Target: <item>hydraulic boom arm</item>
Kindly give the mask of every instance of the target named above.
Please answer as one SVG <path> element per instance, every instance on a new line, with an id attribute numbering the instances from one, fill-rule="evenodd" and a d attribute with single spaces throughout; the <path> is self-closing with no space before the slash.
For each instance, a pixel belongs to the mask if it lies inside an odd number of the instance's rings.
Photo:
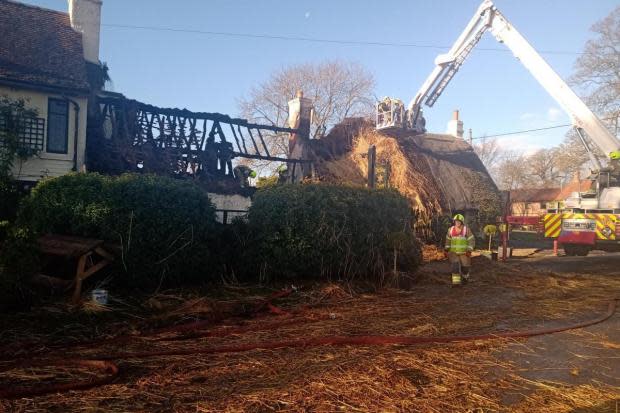
<path id="1" fill-rule="evenodd" d="M 581 134 L 580 129 L 585 132 L 594 143 L 608 156 L 612 159 L 620 159 L 620 141 L 613 135 L 609 131 L 600 120 L 568 86 L 515 28 L 508 21 L 497 9 L 491 0 L 484 0 L 467 26 L 448 53 L 437 57 L 436 66 L 408 106 L 409 125 L 415 129 L 418 120 L 422 101 L 429 106 L 433 105 L 488 28 L 498 41 L 505 44 L 544 88 L 570 116 L 573 124 Z"/>

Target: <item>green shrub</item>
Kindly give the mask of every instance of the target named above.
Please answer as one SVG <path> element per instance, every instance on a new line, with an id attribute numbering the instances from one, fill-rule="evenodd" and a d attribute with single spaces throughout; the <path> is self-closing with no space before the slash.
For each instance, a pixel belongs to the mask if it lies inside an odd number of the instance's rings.
<path id="1" fill-rule="evenodd" d="M 93 173 L 88 174 L 70 174 L 59 177 L 41 181 L 22 202 L 22 206 L 18 219 L 18 225 L 31 228 L 35 233 L 51 233 L 66 234 L 99 238 L 104 236 L 106 232 L 104 227 L 108 220 L 111 213 L 110 206 L 110 194 L 112 178 Z"/>
<path id="2" fill-rule="evenodd" d="M 124 175 L 112 181 L 110 196 L 112 214 L 107 215 L 113 220 L 104 225 L 106 231 L 105 238 L 119 242 L 122 246 L 127 274 L 140 278 L 158 275 L 166 278 L 174 284 L 190 281 L 199 281 L 205 279 L 204 275 L 210 275 L 210 264 L 213 260 L 212 247 L 215 236 L 215 208 L 205 192 L 190 182 L 170 179 L 152 175 Z"/>
<path id="3" fill-rule="evenodd" d="M 215 210 L 206 193 L 190 182 L 152 175 L 129 174 L 118 177 L 108 177 L 94 174 L 71 174 L 41 182 L 24 201 L 18 219 L 18 225 L 32 229 L 36 234 L 53 233 L 99 238 L 118 246 L 117 269 L 124 273 L 114 281 L 119 285 L 123 285 L 150 288 L 161 284 L 170 285 L 187 281 L 200 281 L 208 272 L 212 257 L 210 245 L 214 242 Z"/>
<path id="4" fill-rule="evenodd" d="M 6 225 L 6 239 L 1 246 L 0 257 L 0 311 L 25 308 L 30 304 L 32 296 L 31 292 L 27 286 L 26 279 L 32 275 L 37 271 L 39 266 L 38 257 L 38 248 L 34 234 L 29 229 L 10 227 Z"/>
<path id="5" fill-rule="evenodd" d="M 307 277 L 336 278 L 350 279 L 356 277 L 380 278 L 393 267 L 395 249 L 400 270 L 414 270 L 419 261 L 419 249 L 411 228 L 412 212 L 406 199 L 393 190 L 371 190 L 350 187 L 318 184 L 301 185 L 283 185 L 265 188 L 256 193 L 248 218 L 255 248 L 246 252 L 246 257 L 252 270 L 259 269 L 264 278 Z"/>
<path id="6" fill-rule="evenodd" d="M 20 196 L 19 192 L 14 182 L 7 178 L 0 177 L 0 221 L 5 220 L 13 220 L 17 212 Z"/>

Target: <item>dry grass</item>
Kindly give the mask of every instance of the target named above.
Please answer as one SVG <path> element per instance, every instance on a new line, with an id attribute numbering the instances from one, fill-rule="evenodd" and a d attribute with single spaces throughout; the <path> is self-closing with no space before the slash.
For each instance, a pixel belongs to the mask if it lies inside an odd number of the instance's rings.
<path id="1" fill-rule="evenodd" d="M 428 263 L 445 259 L 445 254 L 443 249 L 435 245 L 423 245 L 422 250 L 423 262 Z"/>
<path id="2" fill-rule="evenodd" d="M 479 341 L 446 345 L 317 347 L 301 349 L 255 350 L 242 353 L 126 359 L 120 361 L 121 375 L 114 384 L 94 389 L 0 403 L 8 411 L 24 412 L 65 411 L 104 412 L 148 411 L 153 412 L 301 412 L 375 412 L 458 412 L 543 411 L 547 412 L 614 411 L 608 409 L 620 395 L 614 372 L 603 369 L 617 358 L 617 337 L 610 333 L 587 329 L 538 339 Z M 98 355 L 141 350 L 203 348 L 278 340 L 337 335 L 368 334 L 431 336 L 513 330 L 560 324 L 591 318 L 604 311 L 610 292 L 620 293 L 620 278 L 606 275 L 561 277 L 539 272 L 527 265 L 503 265 L 478 258 L 475 282 L 462 289 L 450 289 L 444 261 L 426 266 L 410 291 L 388 289 L 376 292 L 364 292 L 351 286 L 329 284 L 305 288 L 277 304 L 288 310 L 298 310 L 291 316 L 263 316 L 251 319 L 229 318 L 210 331 L 223 331 L 241 324 L 252 330 L 222 337 L 199 337 L 178 341 L 154 341 L 152 337 L 137 338 L 131 342 L 63 351 L 64 356 L 94 358 Z M 209 317 L 223 302 L 226 307 L 239 300 L 218 300 L 208 297 L 193 297 L 183 300 L 181 294 L 145 298 L 154 319 L 171 321 L 192 316 Z M 59 369 L 24 369 L 0 373 L 0 385 L 36 380 L 43 382 L 50 380 Z M 542 361 L 555 343 L 571 343 L 567 351 L 577 354 L 569 363 L 547 365 Z M 602 363 L 600 375 L 589 377 L 590 356 Z M 63 380 L 76 376 L 83 378 L 89 372 L 63 370 Z M 546 374 L 534 371 L 524 362 L 530 360 Z M 273 329 L 273 322 L 286 319 L 288 323 Z"/>

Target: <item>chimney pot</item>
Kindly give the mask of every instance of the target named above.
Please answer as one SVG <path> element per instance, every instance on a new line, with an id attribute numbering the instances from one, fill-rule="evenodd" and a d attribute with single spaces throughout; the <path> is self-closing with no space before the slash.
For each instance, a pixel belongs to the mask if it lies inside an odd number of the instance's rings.
<path id="1" fill-rule="evenodd" d="M 464 131 L 463 126 L 463 122 L 459 118 L 459 110 L 454 110 L 452 119 L 448 123 L 447 133 L 457 138 L 463 139 L 463 133 Z"/>
<path id="2" fill-rule="evenodd" d="M 71 26 L 74 30 L 82 34 L 82 44 L 84 57 L 88 62 L 99 64 L 99 57 L 101 14 L 102 0 L 68 0 L 68 10 L 70 18 Z"/>

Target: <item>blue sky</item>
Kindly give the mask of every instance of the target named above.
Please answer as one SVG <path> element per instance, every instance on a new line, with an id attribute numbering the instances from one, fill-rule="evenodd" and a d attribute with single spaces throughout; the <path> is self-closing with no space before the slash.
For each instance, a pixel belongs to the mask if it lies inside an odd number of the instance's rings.
<path id="1" fill-rule="evenodd" d="M 274 70 L 293 64 L 338 59 L 357 61 L 374 74 L 377 84 L 376 93 L 379 97 L 388 95 L 409 101 L 433 67 L 435 57 L 450 47 L 478 7 L 480 0 L 398 0 L 392 1 L 344 0 L 315 0 L 311 2 L 296 2 L 280 0 L 103 0 L 100 59 L 108 63 L 115 90 L 131 98 L 165 107 L 185 107 L 192 110 L 238 114 L 237 99 L 247 94 L 252 87 L 266 80 Z M 507 49 L 487 33 L 433 108 L 426 108 L 427 127 L 433 132 L 444 132 L 453 110 L 459 108 L 466 130 L 472 128 L 474 136 L 549 126 L 569 122 L 568 118 L 555 102 L 508 51 L 486 51 L 479 48 Z M 496 5 L 536 49 L 579 53 L 593 35 L 589 30 L 592 24 L 606 16 L 618 4 L 618 0 L 495 0 Z M 446 49 L 334 44 L 247 38 L 109 27 L 104 24 L 175 27 L 183 29 L 365 41 L 405 43 L 442 46 Z M 555 145 L 562 140 L 566 129 L 555 129 L 550 131 L 524 134 L 501 138 L 504 147 L 530 152 L 537 148 Z M 563 79 L 571 75 L 577 54 L 542 54 Z M 28 0 L 32 4 L 66 12 L 67 0 Z"/>

